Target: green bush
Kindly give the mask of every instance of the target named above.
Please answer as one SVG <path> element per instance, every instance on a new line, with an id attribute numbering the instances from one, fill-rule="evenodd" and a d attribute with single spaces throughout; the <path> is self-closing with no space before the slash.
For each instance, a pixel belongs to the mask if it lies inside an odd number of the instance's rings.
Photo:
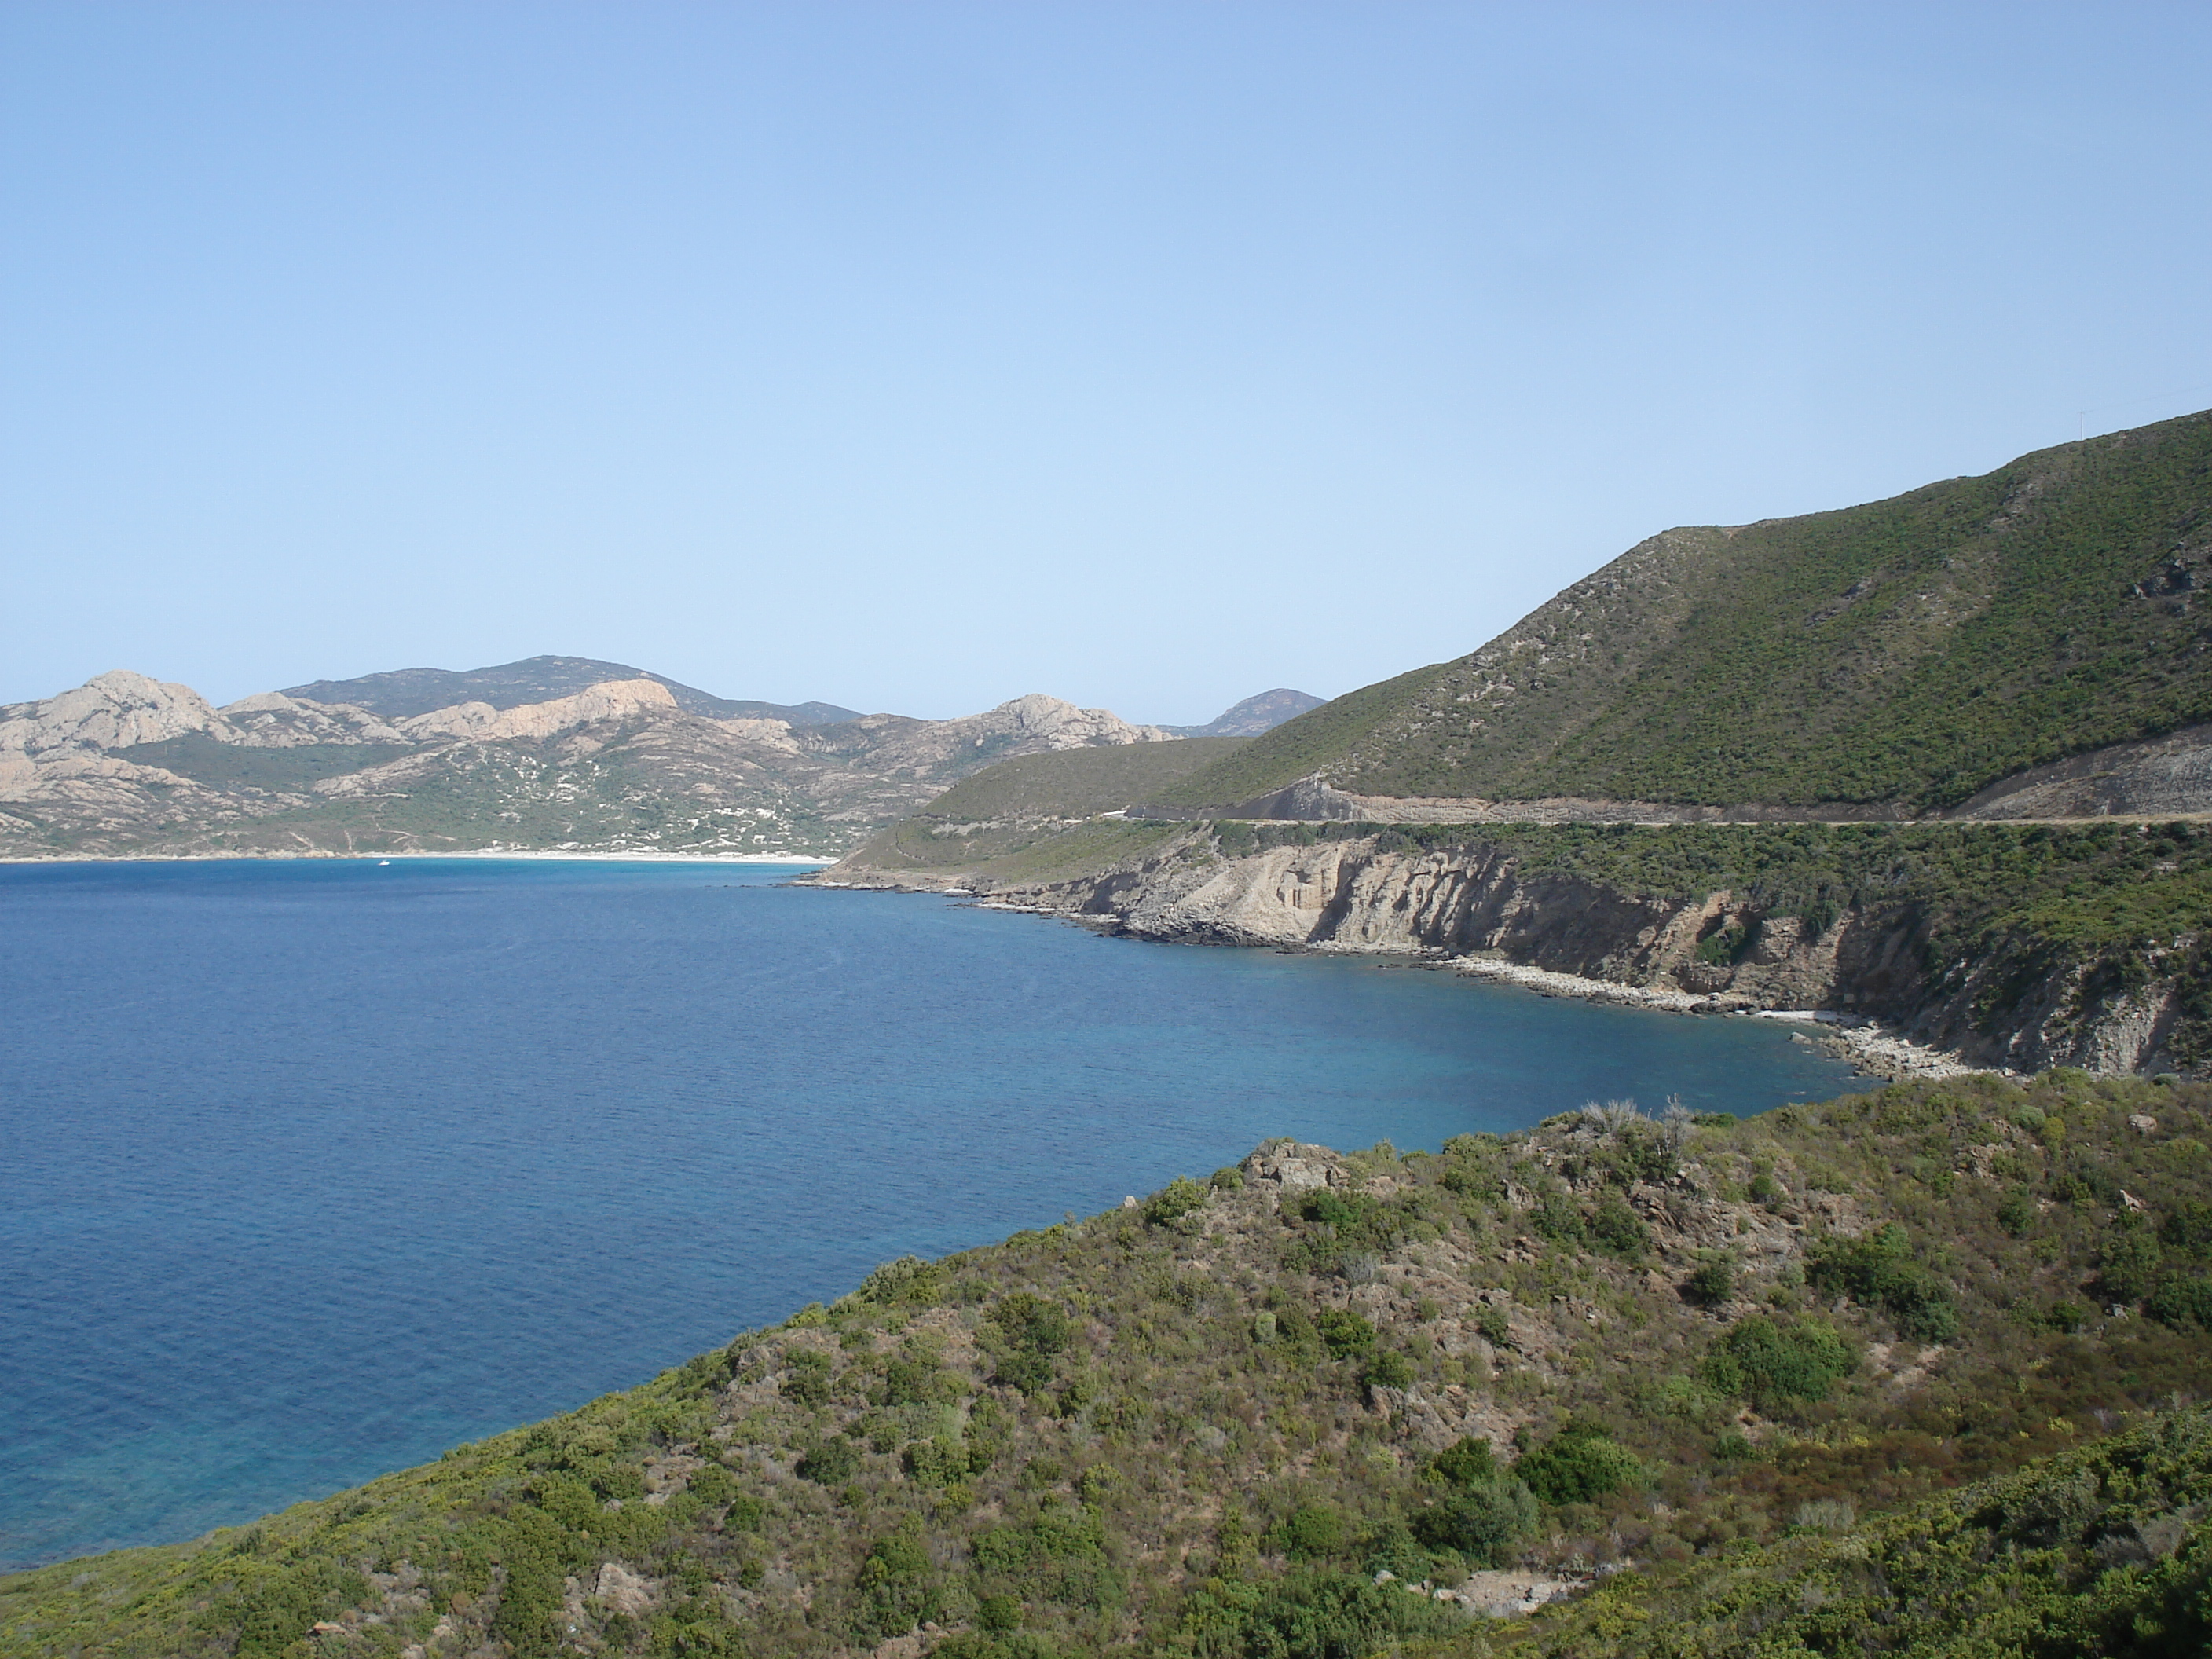
<path id="1" fill-rule="evenodd" d="M 1476 1328 L 1484 1340 L 1498 1349 L 1511 1349 L 1512 1344 L 1510 1318 L 1504 1309 L 1492 1304 L 1484 1304 L 1475 1316 Z"/>
<path id="2" fill-rule="evenodd" d="M 1416 1372 L 1410 1360 L 1404 1355 L 1394 1350 L 1380 1349 L 1370 1355 L 1364 1369 L 1362 1381 L 1367 1389 L 1387 1388 L 1402 1389 L 1410 1387 L 1415 1379 Z"/>
<path id="3" fill-rule="evenodd" d="M 896 1407 L 927 1403 L 941 1398 L 945 1376 L 941 1368 L 926 1358 L 905 1355 L 893 1358 L 886 1366 L 881 1384 L 871 1394 L 872 1402 L 877 1406 Z"/>
<path id="4" fill-rule="evenodd" d="M 1164 1224 L 1202 1207 L 1206 1203 L 1208 1189 L 1187 1177 L 1177 1176 L 1165 1188 L 1150 1196 L 1142 1209 L 1146 1220 L 1152 1224 Z"/>
<path id="5" fill-rule="evenodd" d="M 943 1298 L 945 1273 L 939 1265 L 909 1255 L 880 1266 L 866 1276 L 856 1294 L 864 1301 L 878 1305 L 905 1304 L 932 1307 Z"/>
<path id="6" fill-rule="evenodd" d="M 1417 1513 L 1412 1528 L 1416 1540 L 1431 1549 L 1456 1553 L 1475 1565 L 1493 1567 L 1507 1565 L 1520 1542 L 1534 1534 L 1541 1514 L 1540 1504 L 1528 1485 L 1515 1474 L 1497 1474 L 1458 1486 L 1440 1502 Z"/>
<path id="7" fill-rule="evenodd" d="M 1007 1346 L 996 1366 L 995 1379 L 1032 1395 L 1042 1390 L 1052 1379 L 1054 1358 L 1066 1348 L 1073 1336 L 1073 1325 L 1060 1304 L 1023 1291 L 1003 1297 L 985 1317 Z"/>
<path id="8" fill-rule="evenodd" d="M 1704 1363 L 1703 1377 L 1723 1395 L 1747 1400 L 1764 1409 L 1790 1401 L 1816 1402 L 1827 1398 L 1835 1382 L 1855 1369 L 1858 1357 L 1844 1338 L 1826 1322 L 1812 1319 L 1775 1319 L 1756 1315 L 1740 1322 L 1717 1342 Z"/>
<path id="9" fill-rule="evenodd" d="M 1648 1225 L 1619 1194 L 1608 1192 L 1585 1219 L 1583 1228 L 1592 1247 L 1631 1261 L 1639 1259 L 1650 1247 L 1651 1236 Z"/>
<path id="10" fill-rule="evenodd" d="M 861 1465 L 859 1448 L 848 1438 L 840 1436 L 823 1441 L 805 1452 L 795 1464 L 795 1471 L 801 1478 L 824 1486 L 837 1485 L 851 1479 Z"/>
<path id="11" fill-rule="evenodd" d="M 960 1440 L 942 1437 L 911 1443 L 903 1450 L 902 1461 L 907 1474 L 921 1487 L 939 1490 L 976 1473 L 969 1446 Z"/>
<path id="12" fill-rule="evenodd" d="M 1680 1293 L 1685 1299 L 1700 1306 L 1713 1307 L 1723 1304 L 1734 1298 L 1735 1289 L 1735 1270 L 1733 1263 L 1724 1258 L 1715 1258 L 1702 1262 L 1687 1275 L 1680 1287 Z"/>
<path id="13" fill-rule="evenodd" d="M 806 1407 L 818 1407 L 827 1403 L 831 1393 L 831 1362 L 826 1354 L 813 1349 L 788 1350 L 784 1358 L 786 1374 L 779 1389 L 782 1395 Z"/>
<path id="14" fill-rule="evenodd" d="M 719 1464 L 709 1463 L 691 1475 L 687 1484 L 687 1490 L 708 1508 L 720 1508 L 729 1504 L 737 1495 L 737 1483 L 728 1470 Z"/>
<path id="15" fill-rule="evenodd" d="M 2212 1333 L 2212 1279 L 2170 1273 L 2162 1279 L 2144 1303 L 2146 1315 L 2172 1329 L 2184 1330 L 2192 1325 Z"/>
<path id="16" fill-rule="evenodd" d="M 2174 1204 L 2162 1223 L 2158 1233 L 2161 1242 L 2170 1249 L 2202 1257 L 2212 1257 L 2212 1203 L 2182 1198 Z"/>
<path id="17" fill-rule="evenodd" d="M 1571 1424 L 1544 1444 L 1524 1454 L 1514 1465 L 1513 1474 L 1540 1498 L 1552 1504 L 1587 1503 L 1644 1480 L 1646 1474 L 1640 1460 L 1595 1425 Z"/>
<path id="18" fill-rule="evenodd" d="M 1363 1316 L 1352 1310 L 1324 1309 L 1314 1315 L 1314 1322 L 1327 1352 L 1334 1358 L 1343 1359 L 1366 1353 L 1374 1348 L 1378 1336 L 1374 1326 Z"/>
<path id="19" fill-rule="evenodd" d="M 1021 1593 L 1026 1599 L 1049 1601 L 1095 1610 L 1117 1606 L 1126 1589 L 1106 1554 L 1102 1517 L 1094 1508 L 1048 1501 L 1027 1523 L 1010 1522 L 987 1528 L 970 1541 L 974 1565 L 992 1593 Z"/>
<path id="20" fill-rule="evenodd" d="M 1323 1560 L 1343 1553 L 1350 1540 L 1349 1530 L 1340 1512 L 1330 1505 L 1315 1504 L 1301 1505 L 1279 1519 L 1268 1531 L 1266 1540 L 1273 1550 L 1297 1560 Z"/>
<path id="21" fill-rule="evenodd" d="M 2025 1188 L 2016 1188 L 2004 1199 L 1996 1210 L 1996 1218 L 2001 1228 L 2014 1238 L 2024 1237 L 2033 1228 L 2039 1215 L 2033 1194 Z"/>
<path id="22" fill-rule="evenodd" d="M 910 1518 L 899 1529 L 874 1541 L 864 1559 L 856 1580 L 860 1605 L 854 1621 L 854 1633 L 865 1640 L 878 1641 L 902 1635 L 937 1614 L 941 1592 L 920 1533 L 919 1522 Z"/>
<path id="23" fill-rule="evenodd" d="M 1501 1473 L 1488 1440 L 1480 1437 L 1462 1437 L 1440 1453 L 1431 1462 L 1429 1474 L 1449 1486 L 1460 1487 L 1491 1480 Z"/>
<path id="24" fill-rule="evenodd" d="M 2159 1240 L 2149 1228 L 2139 1225 L 2110 1235 L 2100 1253 L 2098 1276 L 2100 1293 L 2110 1303 L 2134 1304 L 2143 1301 L 2158 1284 L 2164 1255 Z"/>
<path id="25" fill-rule="evenodd" d="M 1245 1184 L 1242 1170 L 1237 1165 L 1227 1165 L 1217 1170 L 1209 1179 L 1209 1184 L 1214 1190 L 1230 1192 L 1240 1191 Z"/>
<path id="26" fill-rule="evenodd" d="M 1808 1278 L 1826 1295 L 1845 1295 L 1864 1305 L 1881 1309 L 1902 1335 L 1935 1342 L 1948 1341 L 1959 1330 L 1958 1313 L 1948 1286 L 1911 1257 L 1909 1239 L 1902 1228 L 1892 1222 L 1869 1236 L 1847 1240 L 1832 1240 L 1808 1253 Z"/>
<path id="27" fill-rule="evenodd" d="M 1254 1583 L 1217 1578 L 1207 1582 L 1187 1601 L 1181 1627 L 1172 1637 L 1173 1650 L 1214 1659 L 1358 1659 L 1394 1649 L 1401 1638 L 1447 1636 L 1462 1630 L 1461 1616 L 1443 1606 L 1394 1584 L 1375 1585 L 1365 1576 L 1308 1568 L 1274 1582 Z"/>

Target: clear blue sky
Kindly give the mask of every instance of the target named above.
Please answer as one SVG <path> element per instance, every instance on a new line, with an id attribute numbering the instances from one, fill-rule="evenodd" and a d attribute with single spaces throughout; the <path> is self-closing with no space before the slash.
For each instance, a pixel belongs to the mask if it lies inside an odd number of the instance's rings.
<path id="1" fill-rule="evenodd" d="M 1192 722 L 1277 684 L 1328 695 L 1473 647 L 1557 589 L 1662 526 L 1792 514 L 1878 497 L 2073 437 L 2212 405 L 2212 7 L 2187 5 L 925 3 L 13 3 L 0 12 L 0 701 L 48 695 L 115 665 L 188 682 L 220 700 L 313 678 L 565 652 L 630 661 L 725 694 L 948 716 L 1040 690 L 1146 719 Z"/>

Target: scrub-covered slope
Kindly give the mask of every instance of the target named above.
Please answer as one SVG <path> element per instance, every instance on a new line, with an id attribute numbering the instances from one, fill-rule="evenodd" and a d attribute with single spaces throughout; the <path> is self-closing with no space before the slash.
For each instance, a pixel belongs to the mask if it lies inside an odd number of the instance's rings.
<path id="1" fill-rule="evenodd" d="M 1563 797 L 1703 805 L 1883 805 L 1909 813 L 1954 806 L 2002 777 L 2072 755 L 2212 720 L 2212 619 L 2196 607 L 2212 568 L 2212 413 L 2032 453 L 1987 475 L 1937 483 L 1885 502 L 1733 528 L 1680 528 L 1652 538 L 1560 594 L 1480 651 L 1358 690 L 1266 733 L 1241 751 L 1162 793 L 1160 804 L 1194 810 L 1249 801 L 1312 775 L 1352 794 L 1517 800 Z"/>
<path id="2" fill-rule="evenodd" d="M 1938 1651 L 1962 1599 L 1850 1575 L 1850 1560 L 1920 1561 L 1933 1584 L 1961 1558 L 1898 1555 L 1899 1533 L 1848 1529 L 2131 1425 L 2212 1371 L 2212 1091 L 2051 1073 L 2029 1086 L 1972 1078 L 1732 1121 L 1596 1106 L 1510 1139 L 1462 1136 L 1436 1155 L 1269 1144 L 1234 1168 L 982 1250 L 882 1267 L 850 1297 L 736 1340 L 633 1391 L 199 1543 L 92 1558 L 0 1581 L 0 1650 L 12 1655 L 824 1655 L 1012 1659 L 1119 1651 L 1259 1659 L 1352 1659 L 1401 1639 L 1459 1652 L 1507 1634 L 1479 1615 L 1617 1577 L 1577 1629 L 1613 1641 L 1796 1619 L 1820 1605 L 1811 1593 L 1757 1610 L 1743 1571 L 1779 1542 L 1781 1570 L 1814 1577 L 1893 1648 Z M 2201 1428 L 2154 1447 L 2155 1480 L 2062 1472 L 2058 1507 L 2014 1500 L 1996 1540 L 2073 1553 L 1997 1560 L 2013 1590 L 2058 1567 L 2121 1607 L 2111 1571 L 2135 1565 L 2148 1609 L 2204 1550 Z"/>

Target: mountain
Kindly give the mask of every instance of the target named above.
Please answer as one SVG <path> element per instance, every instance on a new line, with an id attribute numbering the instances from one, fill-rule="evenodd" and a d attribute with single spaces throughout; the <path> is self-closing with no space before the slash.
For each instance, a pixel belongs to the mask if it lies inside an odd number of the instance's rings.
<path id="1" fill-rule="evenodd" d="M 1742 1120 L 1595 1104 L 1513 1136 L 1455 1136 L 1436 1154 L 1267 1142 L 1239 1164 L 981 1249 L 886 1263 L 850 1291 L 558 1417 L 451 1449 L 441 1460 L 190 1543 L 85 1558 L 0 1580 L 0 1650 L 25 1656 L 775 1655 L 794 1659 L 1028 1659 L 1125 1652 L 1217 1659 L 1648 1655 L 1674 1659 L 1870 1652 L 2044 1659 L 2198 1656 L 2212 1626 L 2212 1414 L 2194 1405 L 2212 1358 L 2212 1091 L 2054 1073 L 2029 1085 L 1982 1079 L 1908 1085 Z"/>
<path id="2" fill-rule="evenodd" d="M 216 709 L 189 688 L 117 671 L 53 698 L 0 708 L 0 856 L 234 855 L 529 848 L 838 856 L 974 771 L 1000 759 L 1094 747 L 1172 746 L 1166 732 L 1036 694 L 979 714 L 936 722 L 879 714 L 820 723 L 698 713 L 660 676 L 604 680 L 527 701 L 520 694 L 569 685 L 594 662 L 542 658 L 507 669 L 425 680 L 392 675 L 363 690 L 383 708 L 266 692 Z M 474 696 L 408 713 L 431 691 Z"/>
<path id="3" fill-rule="evenodd" d="M 1291 689 L 1279 688 L 1241 700 L 1206 726 L 1188 727 L 1174 726 L 1162 728 L 1179 737 L 1254 737 L 1323 703 L 1323 699 Z"/>
<path id="4" fill-rule="evenodd" d="M 1913 817 L 1957 807 L 2013 775 L 2117 745 L 2183 733 L 2212 720 L 2212 616 L 2197 604 L 2212 574 L 2212 413 L 2033 453 L 1982 477 L 1952 479 L 1870 505 L 1738 526 L 1671 529 L 1639 544 L 1468 655 L 1358 690 L 1267 732 L 1249 746 L 1162 793 L 1158 805 L 1188 811 L 1231 808 L 1309 780 L 1352 797 L 1527 803 L 1565 799 L 1726 809 L 1753 803 L 1826 815 Z"/>
<path id="5" fill-rule="evenodd" d="M 796 727 L 832 725 L 859 718 L 857 712 L 817 702 L 793 706 L 720 698 L 644 670 L 601 660 L 558 656 L 540 656 L 505 665 L 461 672 L 421 668 L 380 672 L 339 681 L 324 680 L 284 689 L 283 696 L 319 703 L 350 705 L 395 720 L 477 701 L 499 709 L 551 701 L 609 682 L 653 681 L 668 689 L 677 706 L 690 713 L 720 719 L 741 718 L 777 720 Z"/>

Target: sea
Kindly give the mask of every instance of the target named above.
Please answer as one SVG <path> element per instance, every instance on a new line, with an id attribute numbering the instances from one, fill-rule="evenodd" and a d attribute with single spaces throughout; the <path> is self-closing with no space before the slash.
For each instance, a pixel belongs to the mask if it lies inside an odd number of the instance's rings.
<path id="1" fill-rule="evenodd" d="M 436 1456 L 447 1447 L 573 1407 L 854 1286 L 873 1265 L 908 1252 L 931 1257 L 1101 1209 L 1237 1160 L 1265 1138 L 1432 1149 L 1454 1134 L 1515 1130 L 1594 1099 L 1747 1113 L 1853 1088 L 1852 1073 L 1765 1021 L 1679 1017 L 1547 998 L 1389 960 L 1141 944 L 953 898 L 790 887 L 791 871 L 761 866 L 469 859 L 0 865 L 0 1565 L 16 1568 L 125 1545 L 183 1540 Z"/>

